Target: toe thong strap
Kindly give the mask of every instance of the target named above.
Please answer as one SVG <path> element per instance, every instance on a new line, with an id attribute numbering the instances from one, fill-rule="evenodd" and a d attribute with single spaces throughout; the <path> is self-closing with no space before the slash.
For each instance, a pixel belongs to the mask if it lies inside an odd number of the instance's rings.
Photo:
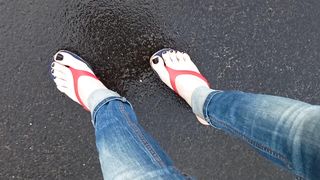
<path id="1" fill-rule="evenodd" d="M 95 75 L 87 71 L 75 69 L 71 67 L 69 67 L 70 70 L 73 76 L 74 85 L 74 89 L 76 97 L 80 104 L 85 110 L 90 111 L 84 104 L 80 97 L 78 87 L 78 81 L 81 76 L 87 76 L 91 77 L 95 79 L 98 79 Z"/>
<path id="2" fill-rule="evenodd" d="M 179 94 L 177 89 L 175 80 L 177 76 L 182 75 L 192 75 L 197 77 L 201 79 L 208 84 L 209 87 L 209 84 L 207 80 L 204 76 L 197 72 L 188 70 L 175 70 L 167 66 L 165 66 L 169 74 L 170 82 L 173 89 L 177 94 Z"/>

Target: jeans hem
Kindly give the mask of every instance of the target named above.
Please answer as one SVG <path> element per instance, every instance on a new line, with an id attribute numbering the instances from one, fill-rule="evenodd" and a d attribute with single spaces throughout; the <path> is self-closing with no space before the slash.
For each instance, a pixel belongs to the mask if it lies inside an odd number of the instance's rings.
<path id="1" fill-rule="evenodd" d="M 208 107 L 211 101 L 214 96 L 223 92 L 224 91 L 214 91 L 210 93 L 206 99 L 203 106 L 203 115 L 205 120 L 211 125 L 213 124 L 210 122 L 210 121 L 208 113 Z"/>
<path id="2" fill-rule="evenodd" d="M 87 102 L 88 100 L 88 107 L 90 110 L 90 111 L 94 110 L 97 105 L 103 100 L 109 97 L 113 97 L 116 96 L 120 97 L 120 95 L 119 94 L 115 92 L 105 88 L 106 89 L 100 89 L 96 90 L 90 94 L 90 97 L 89 95 Z"/>
<path id="3" fill-rule="evenodd" d="M 117 100 L 121 101 L 125 103 L 128 103 L 131 107 L 132 108 L 133 108 L 130 102 L 129 101 L 128 102 L 126 98 L 117 96 L 114 96 L 106 98 L 96 105 L 94 109 L 91 113 L 91 117 L 92 119 L 91 121 L 94 127 L 95 123 L 95 116 L 98 111 L 99 111 L 102 106 L 110 102 L 110 101 Z"/>

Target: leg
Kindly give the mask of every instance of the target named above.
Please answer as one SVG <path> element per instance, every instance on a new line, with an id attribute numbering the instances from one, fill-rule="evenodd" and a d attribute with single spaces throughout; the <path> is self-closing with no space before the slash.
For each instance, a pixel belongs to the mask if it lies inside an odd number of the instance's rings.
<path id="1" fill-rule="evenodd" d="M 203 124 L 212 126 L 243 138 L 263 155 L 277 164 L 288 169 L 299 176 L 311 179 L 320 179 L 320 106 L 313 106 L 309 104 L 285 98 L 263 95 L 259 95 L 240 92 L 224 92 L 211 90 L 195 65 L 187 54 L 170 49 L 165 49 L 154 54 L 150 60 L 150 64 L 164 83 L 174 90 L 191 106 L 199 121 Z"/>
<path id="2" fill-rule="evenodd" d="M 131 106 L 124 98 L 116 97 L 109 97 L 98 104 L 93 112 L 93 123 L 95 128 L 96 140 L 96 144 L 98 149 L 100 161 L 104 179 L 185 179 L 175 168 L 172 162 L 166 153 L 161 148 L 158 144 L 139 124 L 135 114 Z"/>
<path id="3" fill-rule="evenodd" d="M 194 103 L 193 106 L 194 112 L 208 121 L 212 126 L 242 138 L 257 150 L 261 154 L 271 160 L 275 163 L 289 170 L 299 176 L 309 179 L 320 179 L 320 106 L 317 106 L 286 98 L 265 95 L 246 93 L 235 91 L 229 91 L 225 92 L 219 91 L 214 91 L 204 88 L 197 88 L 194 93 L 192 99 Z"/>
<path id="4" fill-rule="evenodd" d="M 80 104 L 87 110 L 91 111 L 96 137 L 96 144 L 98 149 L 100 161 L 104 179 L 186 179 L 186 177 L 180 174 L 178 170 L 174 167 L 172 162 L 166 153 L 161 148 L 158 144 L 139 124 L 135 114 L 130 104 L 116 93 L 108 89 L 100 82 L 86 62 L 78 56 L 68 51 L 59 51 L 54 57 L 54 61 L 51 66 L 51 72 L 58 89 L 76 102 Z"/>

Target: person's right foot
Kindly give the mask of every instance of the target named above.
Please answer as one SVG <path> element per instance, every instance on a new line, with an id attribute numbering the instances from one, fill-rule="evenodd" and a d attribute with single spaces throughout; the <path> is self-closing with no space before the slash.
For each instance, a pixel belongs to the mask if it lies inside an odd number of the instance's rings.
<path id="1" fill-rule="evenodd" d="M 51 72 L 57 87 L 59 91 L 65 94 L 69 97 L 74 101 L 80 104 L 87 110 L 89 110 L 88 103 L 88 98 L 94 91 L 102 89 L 107 89 L 103 84 L 95 75 L 91 69 L 81 58 L 74 54 L 65 50 L 61 50 L 54 55 L 54 61 L 51 65 Z"/>
<path id="2" fill-rule="evenodd" d="M 165 49 L 154 54 L 150 59 L 150 63 L 152 67 L 157 73 L 162 81 L 169 87 L 174 90 L 191 106 L 191 100 L 192 94 L 196 88 L 201 87 L 209 87 L 208 83 L 204 77 L 200 73 L 198 69 L 195 65 L 191 60 L 188 54 L 173 50 L 169 49 Z M 197 117 L 200 122 L 205 125 L 208 125 L 207 121 L 206 121 L 201 118 Z"/>

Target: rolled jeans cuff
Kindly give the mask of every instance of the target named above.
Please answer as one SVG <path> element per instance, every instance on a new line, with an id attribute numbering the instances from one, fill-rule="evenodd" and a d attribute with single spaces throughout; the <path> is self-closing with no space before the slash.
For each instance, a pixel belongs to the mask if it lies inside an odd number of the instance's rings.
<path id="1" fill-rule="evenodd" d="M 222 92 L 222 91 L 213 90 L 207 87 L 202 86 L 204 87 L 199 87 L 195 89 L 192 95 L 191 100 L 191 106 L 194 113 L 195 114 L 199 117 L 203 119 L 205 119 L 204 114 L 204 105 L 208 97 L 211 93 L 215 93 Z"/>
<path id="2" fill-rule="evenodd" d="M 95 119 L 96 115 L 98 112 L 103 106 L 111 101 L 116 100 L 124 102 L 122 103 L 127 103 L 129 104 L 131 108 L 133 108 L 131 104 L 131 103 L 128 102 L 126 98 L 119 96 L 110 96 L 112 97 L 108 97 L 104 99 L 100 102 L 94 107 L 93 111 L 91 111 L 91 116 L 92 120 L 91 120 L 94 127 L 95 127 Z"/>
<path id="3" fill-rule="evenodd" d="M 91 113 L 92 113 L 95 108 L 99 103 L 105 99 L 109 98 L 110 97 L 122 97 L 117 93 L 108 89 L 99 89 L 90 94 L 90 95 L 88 99 L 88 107 Z"/>
<path id="4" fill-rule="evenodd" d="M 90 94 L 89 98 L 88 99 L 88 108 L 90 109 L 91 113 L 97 105 L 103 100 L 109 97 L 114 97 L 112 96 L 121 97 L 118 93 L 115 92 L 108 89 L 99 89 Z"/>

